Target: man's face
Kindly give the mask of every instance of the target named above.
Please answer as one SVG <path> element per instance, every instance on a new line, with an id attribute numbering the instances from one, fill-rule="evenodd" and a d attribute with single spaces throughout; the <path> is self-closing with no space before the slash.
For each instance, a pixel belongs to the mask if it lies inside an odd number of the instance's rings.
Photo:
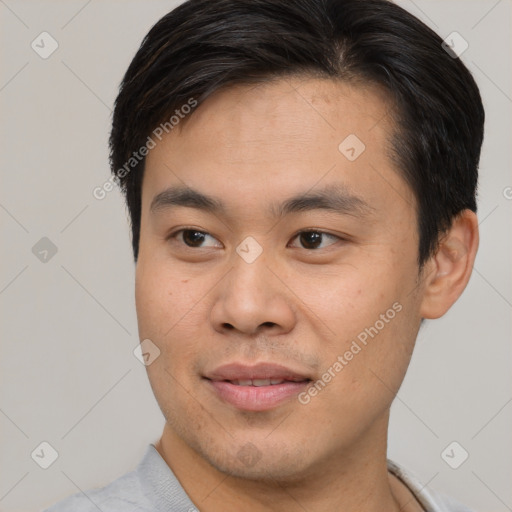
<path id="1" fill-rule="evenodd" d="M 191 448 L 216 468 L 239 477 L 284 479 L 307 475 L 344 456 L 368 454 L 386 438 L 389 406 L 405 375 L 419 326 L 423 287 L 418 281 L 418 241 L 414 196 L 394 167 L 385 148 L 393 130 L 385 98 L 377 91 L 319 79 L 285 79 L 264 85 L 240 86 L 220 91 L 205 101 L 182 127 L 167 134 L 148 155 L 143 185 L 140 249 L 136 273 L 136 299 L 140 339 L 149 339 L 160 349 L 160 356 L 147 367 L 150 382 L 174 441 Z M 213 198 L 222 207 L 210 212 L 197 201 L 175 204 L 176 194 L 161 195 L 151 208 L 154 198 L 171 187 L 183 187 Z M 291 198 L 304 195 L 317 197 L 310 200 L 287 202 Z M 330 194 L 340 196 L 336 202 L 324 197 Z"/>

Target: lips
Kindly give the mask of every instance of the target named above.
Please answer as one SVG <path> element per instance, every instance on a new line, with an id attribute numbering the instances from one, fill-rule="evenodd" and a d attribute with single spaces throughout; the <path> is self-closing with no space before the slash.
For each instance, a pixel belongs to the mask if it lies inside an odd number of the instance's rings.
<path id="1" fill-rule="evenodd" d="M 280 384 L 287 381 L 286 379 L 281 379 L 246 379 L 230 380 L 229 382 L 236 385 L 243 386 L 255 386 L 257 387 Z"/>
<path id="2" fill-rule="evenodd" d="M 310 376 L 305 372 L 295 370 L 288 367 L 271 363 L 261 363 L 251 366 L 235 363 L 219 366 L 211 372 L 206 374 L 205 377 L 213 381 L 232 381 L 230 382 L 259 381 L 271 380 L 278 381 L 291 381 L 295 382 L 307 380 L 311 380 Z"/>
<path id="3" fill-rule="evenodd" d="M 221 366 L 204 376 L 206 383 L 217 397 L 223 402 L 231 405 L 239 409 L 250 411 L 262 411 L 275 408 L 299 393 L 306 387 L 311 380 L 310 376 L 305 372 L 274 364 L 266 363 L 261 363 L 253 366 L 248 366 L 240 364 L 230 364 Z"/>

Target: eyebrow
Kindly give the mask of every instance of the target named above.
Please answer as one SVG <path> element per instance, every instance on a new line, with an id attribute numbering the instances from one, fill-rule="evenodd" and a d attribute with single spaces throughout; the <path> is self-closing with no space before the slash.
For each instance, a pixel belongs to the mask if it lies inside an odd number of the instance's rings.
<path id="1" fill-rule="evenodd" d="M 323 210 L 332 211 L 339 214 L 361 217 L 367 217 L 376 210 L 360 197 L 350 194 L 342 185 L 332 184 L 318 190 L 296 195 L 279 204 L 275 203 L 271 204 L 269 211 L 271 216 L 278 218 L 294 213 L 315 210 Z M 207 195 L 189 187 L 181 186 L 172 186 L 157 194 L 153 199 L 150 206 L 150 211 L 155 214 L 163 210 L 167 210 L 176 207 L 186 207 L 198 209 L 211 214 L 222 216 L 227 216 L 227 208 L 220 199 Z"/>

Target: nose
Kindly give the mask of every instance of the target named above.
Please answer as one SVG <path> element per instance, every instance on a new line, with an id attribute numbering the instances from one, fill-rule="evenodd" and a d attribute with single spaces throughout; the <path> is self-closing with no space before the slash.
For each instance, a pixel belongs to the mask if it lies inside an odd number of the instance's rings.
<path id="1" fill-rule="evenodd" d="M 263 254 L 250 264 L 236 254 L 234 258 L 234 265 L 217 287 L 217 295 L 211 313 L 211 321 L 216 331 L 223 333 L 234 330 L 249 335 L 264 333 L 269 334 L 283 334 L 292 330 L 297 318 L 291 303 L 293 295 L 283 282 L 284 280 L 278 276 L 279 272 L 274 265 L 269 265 L 266 258 Z"/>

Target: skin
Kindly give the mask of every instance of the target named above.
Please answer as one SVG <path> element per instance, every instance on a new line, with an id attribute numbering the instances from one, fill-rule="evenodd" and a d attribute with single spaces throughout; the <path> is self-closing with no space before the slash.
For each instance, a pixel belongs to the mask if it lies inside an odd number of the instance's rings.
<path id="1" fill-rule="evenodd" d="M 462 212 L 444 238 L 439 250 L 419 273 L 417 262 L 418 242 L 414 196 L 388 156 L 387 142 L 393 130 L 388 100 L 378 89 L 313 78 L 289 78 L 255 86 L 237 86 L 219 91 L 206 100 L 180 127 L 167 134 L 148 155 L 143 183 L 140 249 L 136 270 L 136 301 L 140 339 L 151 339 L 161 354 L 147 369 L 152 389 L 167 422 L 157 448 L 199 510 L 207 512 L 254 511 L 414 511 L 423 509 L 404 485 L 387 472 L 386 461 L 389 409 L 405 375 L 422 318 L 437 318 L 445 313 L 462 292 L 469 279 L 478 244 L 477 217 L 470 211 Z M 365 328 L 372 326 L 396 302 L 402 309 L 306 406 L 294 398 L 271 410 L 256 412 L 242 411 L 218 399 L 201 376 L 222 364 L 270 362 L 291 366 L 319 379 Z M 269 204 L 278 204 L 294 195 L 328 187 L 341 186 L 370 205 L 365 216 L 322 210 L 302 211 L 277 219 L 269 213 Z M 169 186 L 184 185 L 225 202 L 225 211 L 221 216 L 181 205 L 150 212 L 152 199 Z M 355 161 L 349 161 L 337 148 L 349 134 L 355 134 L 367 147 Z M 235 249 L 248 236 L 252 236 L 264 251 L 249 265 Z M 184 227 L 208 233 L 196 248 L 186 245 L 183 233 L 168 237 Z M 300 231 L 327 231 L 316 249 L 301 239 Z M 239 455 L 241 449 L 254 457 L 250 462 Z"/>

